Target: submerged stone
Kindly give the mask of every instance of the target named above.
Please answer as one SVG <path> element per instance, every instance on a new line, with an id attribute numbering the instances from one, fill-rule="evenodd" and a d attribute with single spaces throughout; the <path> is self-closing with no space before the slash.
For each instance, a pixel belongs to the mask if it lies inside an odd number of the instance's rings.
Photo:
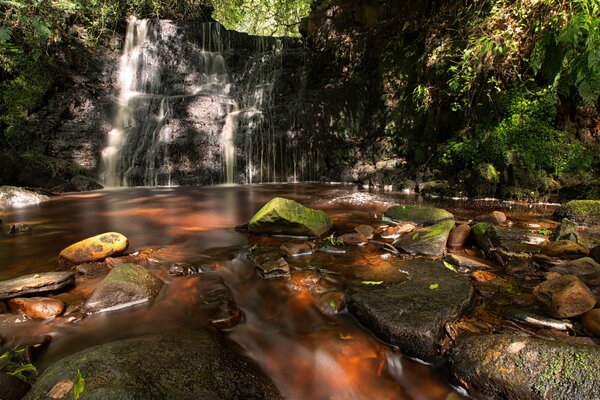
<path id="1" fill-rule="evenodd" d="M 407 253 L 413 255 L 417 255 L 434 256 L 438 257 L 442 256 L 446 248 L 447 241 L 454 224 L 454 220 L 446 220 L 434 225 L 418 229 L 411 233 L 405 235 L 401 237 L 394 242 L 395 247 L 402 250 Z"/>
<path id="2" fill-rule="evenodd" d="M 62 250 L 59 255 L 59 258 L 78 264 L 88 262 L 101 261 L 109 257 L 121 254 L 129 247 L 128 239 L 122 234 L 114 232 L 108 232 L 85 239 L 70 246 Z"/>
<path id="3" fill-rule="evenodd" d="M 447 322 L 456 320 L 469 305 L 473 295 L 473 288 L 465 277 L 446 268 L 442 263 L 426 260 L 415 261 L 401 269 L 409 275 L 404 282 L 390 285 L 363 285 L 346 294 L 346 301 L 349 312 L 381 339 L 399 347 L 405 355 L 422 359 L 426 361 L 433 361 L 437 356 L 438 344 L 442 338 L 444 326 Z"/>
<path id="4" fill-rule="evenodd" d="M 447 220 L 453 220 L 454 216 L 446 210 L 432 207 L 426 207 L 410 205 L 396 205 L 387 209 L 385 216 L 394 220 L 401 221 L 408 221 L 423 225 L 431 225 Z"/>
<path id="5" fill-rule="evenodd" d="M 59 383 L 67 381 L 74 382 L 79 371 L 86 381 L 82 398 L 96 400 L 142 399 L 146 400 L 183 399 L 253 399 L 260 400 L 283 399 L 277 388 L 259 367 L 247 358 L 239 355 L 206 332 L 179 331 L 118 341 L 89 348 L 60 360 L 51 366 L 40 376 L 32 389 L 25 398 L 29 400 L 47 399 L 49 394 Z M 73 399 L 73 390 L 69 391 L 54 399 Z"/>
<path id="6" fill-rule="evenodd" d="M 3 281 L 0 281 L 0 300 L 8 299 L 28 294 L 49 292 L 62 289 L 73 284 L 75 279 L 75 274 L 71 272 L 46 272 L 48 273 L 30 274 L 16 278 Z"/>
<path id="7" fill-rule="evenodd" d="M 113 268 L 109 273 L 98 285 L 82 306 L 82 312 L 89 314 L 104 312 L 116 310 L 144 303 L 151 302 L 159 293 L 163 283 L 159 278 L 141 266 L 134 264 L 123 264 Z"/>
<path id="8" fill-rule="evenodd" d="M 255 266 L 263 279 L 273 279 L 288 278 L 290 275 L 290 269 L 289 265 L 285 259 L 281 257 L 279 249 L 273 248 L 263 248 L 260 247 L 256 248 L 252 248 L 248 254 L 248 258 Z"/>
<path id="9" fill-rule="evenodd" d="M 466 335 L 459 337 L 456 344 L 450 352 L 449 361 L 452 375 L 461 384 L 466 387 L 470 395 L 476 398 L 503 399 L 562 399 L 566 400 L 579 399 L 593 399 L 600 398 L 600 347 L 565 343 L 560 341 L 548 340 L 521 336 L 489 334 L 485 335 Z"/>
<path id="10" fill-rule="evenodd" d="M 250 233 L 269 234 L 284 234 L 297 235 L 320 236 L 330 230 L 333 225 L 331 219 L 322 211 L 309 208 L 293 200 L 277 197 L 270 201 L 257 212 L 251 219 L 248 224 L 248 230 Z"/>
<path id="11" fill-rule="evenodd" d="M 199 282 L 197 287 L 199 295 L 199 305 L 197 311 L 201 314 L 201 318 L 205 318 L 207 323 L 211 324 L 219 329 L 227 329 L 236 325 L 242 319 L 242 314 L 236 303 L 230 290 L 221 277 L 214 274 L 204 274 L 199 278 Z"/>

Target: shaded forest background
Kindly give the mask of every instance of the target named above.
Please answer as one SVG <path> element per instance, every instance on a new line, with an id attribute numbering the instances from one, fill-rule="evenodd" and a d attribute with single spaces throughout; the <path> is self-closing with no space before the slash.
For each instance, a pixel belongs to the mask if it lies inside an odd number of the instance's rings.
<path id="1" fill-rule="evenodd" d="M 383 161 L 403 170 L 387 183 L 437 194 L 461 194 L 530 199 L 559 193 L 564 197 L 599 198 L 600 136 L 600 0 L 484 0 L 412 1 L 210 0 L 96 0 L 74 1 L 0 0 L 0 144 L 0 166 L 26 159 L 42 160 L 46 155 L 42 138 L 26 129 L 32 115 L 53 101 L 53 96 L 77 76 L 78 59 L 105 49 L 119 50 L 128 17 L 208 20 L 214 17 L 228 28 L 259 35 L 305 35 L 307 47 L 314 51 L 313 83 L 323 88 L 322 111 L 332 122 L 321 130 L 332 150 L 328 164 L 332 180 L 342 179 L 364 183 L 382 183 L 373 173 Z M 75 167 L 47 160 L 34 165 L 62 174 Z"/>

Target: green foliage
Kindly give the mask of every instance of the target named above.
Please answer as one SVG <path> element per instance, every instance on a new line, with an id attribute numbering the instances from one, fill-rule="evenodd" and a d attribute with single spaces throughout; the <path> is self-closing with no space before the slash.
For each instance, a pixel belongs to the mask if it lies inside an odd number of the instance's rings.
<path id="1" fill-rule="evenodd" d="M 73 391 L 74 395 L 74 400 L 79 400 L 81 394 L 84 392 L 85 388 L 85 381 L 79 369 L 77 372 L 77 376 Z"/>
<path id="2" fill-rule="evenodd" d="M 324 241 L 334 246 L 344 245 L 343 244 L 343 239 L 342 241 L 341 237 L 336 237 L 334 232 L 332 234 L 324 239 Z"/>
<path id="3" fill-rule="evenodd" d="M 14 376 L 19 379 L 27 382 L 28 376 L 35 375 L 37 372 L 36 368 L 30 363 L 26 362 L 24 355 L 24 349 L 13 348 L 0 355 L 0 372 L 4 372 Z"/>

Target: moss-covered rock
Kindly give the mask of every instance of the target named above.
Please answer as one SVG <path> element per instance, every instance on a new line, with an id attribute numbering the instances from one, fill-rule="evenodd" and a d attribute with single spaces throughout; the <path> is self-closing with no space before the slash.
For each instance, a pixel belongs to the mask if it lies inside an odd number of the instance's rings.
<path id="1" fill-rule="evenodd" d="M 396 221 L 409 221 L 424 225 L 432 225 L 447 220 L 453 220 L 454 216 L 447 211 L 439 208 L 431 207 L 426 207 L 410 205 L 397 205 L 389 208 L 385 211 L 385 216 Z"/>
<path id="2" fill-rule="evenodd" d="M 325 212 L 306 207 L 296 201 L 284 198 L 276 197 L 271 200 L 256 213 L 250 220 L 248 224 L 248 230 L 250 233 L 269 234 L 285 234 L 298 235 L 319 236 L 330 230 L 333 225 L 331 220 Z"/>
<path id="3" fill-rule="evenodd" d="M 591 225 L 596 225 L 600 224 L 600 200 L 574 200 L 563 204 L 561 206 L 555 213 L 556 216 L 560 218 L 567 218 L 577 223 Z"/>
<path id="4" fill-rule="evenodd" d="M 600 398 L 600 347 L 569 344 L 562 342 L 520 336 L 519 335 L 468 335 L 460 337 L 451 352 L 449 359 L 452 374 L 457 381 L 466 387 L 470 394 L 475 398 L 502 399 L 593 399 Z"/>
<path id="5" fill-rule="evenodd" d="M 158 294 L 164 283 L 153 274 L 141 266 L 134 264 L 122 264 L 113 268 L 109 274 L 101 281 L 82 307 L 82 311 L 89 314 L 116 310 L 152 301 Z"/>
<path id="6" fill-rule="evenodd" d="M 115 232 L 108 232 L 88 238 L 74 244 L 62 250 L 59 255 L 59 258 L 75 264 L 88 262 L 101 261 L 108 257 L 118 255 L 124 252 L 128 247 L 128 239 L 122 234 Z"/>
<path id="7" fill-rule="evenodd" d="M 501 240 L 496 231 L 494 227 L 488 223 L 480 222 L 472 226 L 471 236 L 476 246 L 487 254 L 489 255 L 491 251 L 496 248 L 501 247 Z"/>
<path id="8" fill-rule="evenodd" d="M 455 220 L 446 220 L 434 225 L 418 229 L 413 232 L 404 235 L 394 242 L 394 246 L 411 255 L 421 255 L 441 257 L 444 253 L 450 232 L 455 224 Z"/>

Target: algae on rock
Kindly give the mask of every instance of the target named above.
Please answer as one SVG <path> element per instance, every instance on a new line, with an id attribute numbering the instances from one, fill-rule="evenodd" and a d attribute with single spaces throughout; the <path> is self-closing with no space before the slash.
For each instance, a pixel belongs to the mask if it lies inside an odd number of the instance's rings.
<path id="1" fill-rule="evenodd" d="M 309 208 L 293 200 L 277 197 L 271 200 L 256 213 L 251 219 L 248 224 L 248 232 L 253 233 L 302 235 L 313 236 L 319 236 L 330 230 L 333 225 L 331 220 L 324 211 Z"/>

